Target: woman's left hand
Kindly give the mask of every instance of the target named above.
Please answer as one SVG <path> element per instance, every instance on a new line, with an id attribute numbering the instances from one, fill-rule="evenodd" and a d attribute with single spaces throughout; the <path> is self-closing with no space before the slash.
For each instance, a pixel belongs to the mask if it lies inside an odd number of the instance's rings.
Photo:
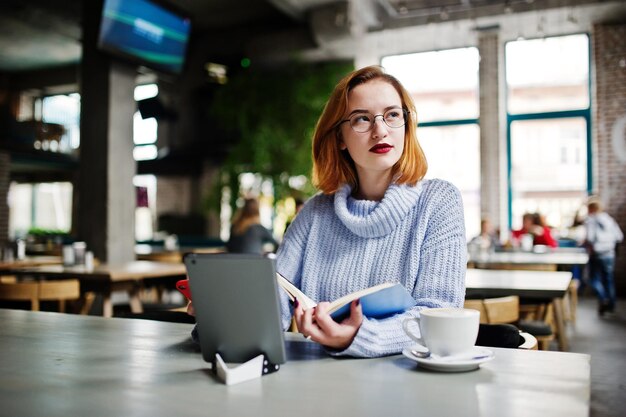
<path id="1" fill-rule="evenodd" d="M 350 311 L 350 316 L 340 323 L 335 322 L 328 313 L 330 303 L 326 302 L 321 302 L 314 308 L 303 311 L 301 306 L 297 306 L 294 310 L 294 316 L 299 331 L 306 336 L 310 336 L 310 339 L 323 345 L 332 348 L 342 350 L 348 347 L 352 342 L 362 323 L 363 319 L 362 309 L 358 300 L 351 302 Z"/>
<path id="2" fill-rule="evenodd" d="M 189 301 L 187 307 L 187 314 L 195 317 L 195 310 L 193 306 L 192 301 Z"/>

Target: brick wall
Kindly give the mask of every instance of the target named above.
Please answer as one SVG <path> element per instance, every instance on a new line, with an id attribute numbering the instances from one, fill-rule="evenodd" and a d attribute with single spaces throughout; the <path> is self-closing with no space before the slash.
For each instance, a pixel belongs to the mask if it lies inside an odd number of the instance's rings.
<path id="1" fill-rule="evenodd" d="M 595 68 L 594 112 L 593 135 L 594 193 L 598 195 L 604 203 L 606 211 L 616 219 L 623 231 L 626 231 L 626 41 L 626 22 L 616 24 L 595 24 L 592 32 L 593 54 L 593 61 Z M 620 246 L 615 272 L 618 295 L 626 296 L 626 245 L 624 241 Z"/>
<path id="2" fill-rule="evenodd" d="M 191 204 L 192 198 L 192 179 L 185 177 L 169 177 L 159 176 L 157 179 L 157 194 L 156 198 L 157 210 L 157 216 L 164 214 L 177 214 L 184 215 L 189 214 L 192 210 Z"/>

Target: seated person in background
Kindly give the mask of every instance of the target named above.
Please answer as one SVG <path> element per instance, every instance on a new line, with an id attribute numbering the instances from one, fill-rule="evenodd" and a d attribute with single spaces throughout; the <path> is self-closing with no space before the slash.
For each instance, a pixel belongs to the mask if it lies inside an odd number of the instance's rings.
<path id="1" fill-rule="evenodd" d="M 481 230 L 480 234 L 476 236 L 470 241 L 469 245 L 475 245 L 481 249 L 495 250 L 495 249 L 501 247 L 499 239 L 497 235 L 494 231 L 493 227 L 489 219 L 483 218 L 481 221 Z"/>
<path id="2" fill-rule="evenodd" d="M 536 232 L 534 236 L 534 245 L 543 245 L 548 246 L 554 248 L 558 246 L 557 240 L 552 236 L 552 232 L 545 219 L 545 216 L 539 213 L 533 213 L 533 222 L 537 227 L 535 230 Z"/>
<path id="3" fill-rule="evenodd" d="M 529 234 L 533 236 L 533 245 L 544 245 L 552 247 L 557 247 L 557 241 L 552 236 L 550 228 L 546 225 L 542 215 L 538 213 L 524 213 L 523 218 L 522 229 L 512 231 L 512 236 L 513 240 L 519 243 L 523 235 Z"/>
<path id="4" fill-rule="evenodd" d="M 230 239 L 227 244 L 228 252 L 237 253 L 264 254 L 263 246 L 267 243 L 271 243 L 276 248 L 277 244 L 270 231 L 260 224 L 259 204 L 257 199 L 249 198 L 245 200 L 244 205 L 235 216 L 231 229 Z"/>
<path id="5" fill-rule="evenodd" d="M 519 246 L 522 236 L 529 234 L 534 236 L 534 231 L 537 231 L 537 227 L 534 223 L 534 217 L 532 213 L 524 213 L 522 219 L 522 225 L 521 229 L 516 230 L 512 230 L 511 235 L 514 245 Z"/>

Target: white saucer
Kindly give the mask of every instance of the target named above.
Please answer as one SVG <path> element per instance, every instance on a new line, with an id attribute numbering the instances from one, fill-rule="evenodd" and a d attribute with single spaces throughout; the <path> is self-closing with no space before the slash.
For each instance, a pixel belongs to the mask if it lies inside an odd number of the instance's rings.
<path id="1" fill-rule="evenodd" d="M 443 372 L 463 372 L 478 369 L 479 365 L 492 360 L 495 356 L 494 352 L 489 349 L 478 347 L 474 347 L 472 351 L 457 360 L 432 356 L 425 358 L 420 358 L 412 354 L 410 350 L 415 350 L 420 351 L 425 349 L 421 346 L 406 348 L 402 351 L 403 355 L 412 360 L 416 361 L 420 367 L 431 370 Z"/>

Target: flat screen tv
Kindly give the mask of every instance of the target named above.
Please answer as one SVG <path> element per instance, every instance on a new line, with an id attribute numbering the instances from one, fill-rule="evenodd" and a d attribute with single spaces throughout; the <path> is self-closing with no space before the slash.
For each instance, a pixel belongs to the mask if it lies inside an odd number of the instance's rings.
<path id="1" fill-rule="evenodd" d="M 190 19 L 182 14 L 174 11 L 150 0 L 105 0 L 103 7 L 101 24 L 99 33 L 98 46 L 105 51 L 126 57 L 138 63 L 154 69 L 174 74 L 178 74 L 182 71 L 191 27 Z"/>

